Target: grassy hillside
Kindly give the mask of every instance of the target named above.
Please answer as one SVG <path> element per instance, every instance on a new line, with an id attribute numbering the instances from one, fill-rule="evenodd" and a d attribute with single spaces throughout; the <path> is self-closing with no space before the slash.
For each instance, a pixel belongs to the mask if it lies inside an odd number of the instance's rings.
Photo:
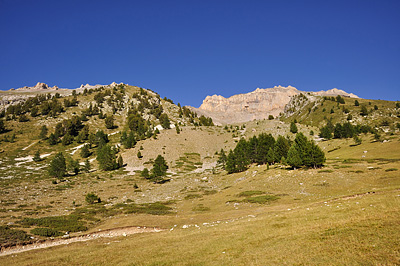
<path id="1" fill-rule="evenodd" d="M 344 103 L 337 102 L 336 98 L 306 95 L 301 96 L 294 96 L 286 108 L 286 112 L 281 117 L 282 121 L 290 122 L 296 120 L 300 123 L 307 125 L 319 127 L 325 125 L 328 119 L 332 119 L 333 124 L 340 122 L 342 123 L 348 120 L 355 124 L 366 124 L 374 127 L 383 125 L 388 129 L 394 130 L 399 121 L 400 111 L 400 104 L 392 101 L 377 100 L 359 99 L 343 97 Z M 361 116 L 361 113 L 363 106 L 367 109 L 367 114 Z M 357 100 L 359 105 L 354 104 Z M 351 119 L 348 119 L 350 114 Z"/>
<path id="2" fill-rule="evenodd" d="M 132 226 L 159 227 L 167 230 L 156 233 L 146 233 L 122 237 L 104 238 L 41 249 L 0 257 L 0 264 L 15 265 L 272 265 L 396 265 L 400 263 L 399 249 L 400 191 L 400 135 L 397 129 L 387 130 L 383 137 L 384 141 L 375 141 L 372 134 L 360 134 L 361 144 L 354 145 L 354 139 L 336 139 L 325 141 L 310 135 L 310 131 L 318 132 L 317 118 L 324 113 L 320 107 L 306 117 L 301 110 L 282 120 L 297 119 L 299 131 L 316 140 L 325 153 L 327 160 L 325 167 L 318 169 L 292 169 L 284 165 L 251 165 L 247 171 L 228 175 L 217 163 L 218 151 L 233 149 L 241 137 L 248 138 L 264 132 L 274 136 L 283 135 L 293 139 L 295 135 L 289 132 L 289 124 L 282 121 L 272 120 L 255 121 L 222 127 L 214 126 L 199 126 L 199 117 L 182 115 L 179 106 L 148 91 L 154 101 L 158 101 L 173 124 L 181 124 L 179 133 L 175 128 L 162 130 L 157 134 L 139 139 L 133 148 L 119 147 L 118 155 L 123 157 L 125 165 L 117 170 L 103 171 L 98 168 L 95 148 L 90 149 L 92 169 L 89 173 L 70 174 L 61 180 L 49 177 L 46 168 L 56 152 L 62 151 L 83 163 L 80 155 L 81 143 L 49 145 L 47 141 L 38 138 L 41 125 L 46 124 L 53 133 L 56 123 L 80 113 L 91 104 L 95 105 L 94 94 L 78 95 L 79 105 L 70 107 L 55 117 L 45 116 L 34 117 L 26 122 L 18 122 L 18 118 L 5 121 L 10 131 L 0 135 L 0 139 L 15 133 L 15 142 L 1 141 L 0 238 L 4 247 L 23 241 L 35 241 L 47 238 L 34 234 L 36 228 L 55 228 L 63 234 L 69 230 L 68 237 Z M 140 88 L 127 87 L 119 110 L 112 112 L 113 107 L 107 104 L 107 96 L 102 108 L 105 113 L 114 113 L 116 128 L 106 129 L 104 120 L 95 115 L 84 122 L 93 131 L 101 129 L 109 134 L 110 144 L 114 146 L 120 144 L 121 131 L 126 130 L 128 108 L 141 104 L 133 96 L 141 92 Z M 154 183 L 142 177 L 140 171 L 146 167 L 150 169 L 157 155 L 164 156 L 169 167 L 166 183 Z M 382 111 L 382 120 L 389 120 L 392 126 L 399 119 L 386 113 L 391 108 L 397 112 L 394 102 L 383 102 L 372 114 Z M 142 114 L 155 127 L 161 122 L 150 113 L 152 108 L 145 108 Z M 101 197 L 101 203 L 88 204 L 84 198 L 90 191 Z M 35 162 L 30 159 L 38 149 L 45 160 Z M 351 107 L 351 98 L 344 104 L 356 117 L 357 107 Z M 339 112 L 334 109 L 333 118 L 340 122 Z M 332 101 L 325 100 L 323 106 L 338 105 Z M 359 100 L 361 106 L 369 101 Z M 323 104 L 320 98 L 316 104 Z"/>

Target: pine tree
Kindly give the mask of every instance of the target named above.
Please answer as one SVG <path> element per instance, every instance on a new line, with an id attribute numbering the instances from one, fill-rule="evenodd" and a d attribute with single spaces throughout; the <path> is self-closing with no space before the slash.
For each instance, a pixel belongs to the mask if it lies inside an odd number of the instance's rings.
<path id="1" fill-rule="evenodd" d="M 362 139 L 355 134 L 353 138 L 353 139 L 355 143 L 355 145 L 360 145 L 362 143 Z"/>
<path id="2" fill-rule="evenodd" d="M 59 178 L 60 179 L 65 176 L 66 172 L 66 163 L 65 158 L 62 152 L 57 153 L 50 163 L 48 171 L 50 176 Z"/>
<path id="3" fill-rule="evenodd" d="M 38 162 L 42 160 L 41 156 L 40 158 L 40 154 L 39 150 L 37 150 L 32 160 L 36 162 Z"/>
<path id="4" fill-rule="evenodd" d="M 91 168 L 91 167 L 89 159 L 86 159 L 83 167 L 83 171 L 89 173 Z"/>
<path id="5" fill-rule="evenodd" d="M 303 162 L 304 165 L 310 167 L 314 167 L 314 168 L 322 166 L 325 161 L 326 160 L 325 155 L 319 146 L 314 143 L 314 141 L 310 141 L 312 142 L 309 142 L 306 152 Z"/>
<path id="6" fill-rule="evenodd" d="M 118 157 L 117 164 L 118 168 L 122 168 L 123 166 L 123 159 L 121 155 Z"/>
<path id="7" fill-rule="evenodd" d="M 226 162 L 225 169 L 228 173 L 229 174 L 237 172 L 236 161 L 236 160 L 235 156 L 232 150 L 230 150 L 228 154 Z"/>
<path id="8" fill-rule="evenodd" d="M 137 156 L 140 160 L 142 157 L 143 157 L 140 151 L 138 151 Z"/>
<path id="9" fill-rule="evenodd" d="M 178 124 L 175 124 L 176 132 L 178 134 L 180 134 L 180 129 Z"/>
<path id="10" fill-rule="evenodd" d="M 255 150 L 256 150 L 253 161 L 254 162 L 258 164 L 266 164 L 268 161 L 268 152 L 270 148 L 274 149 L 276 142 L 272 134 L 268 134 L 262 133 L 258 136 L 258 140 L 257 145 Z M 274 159 L 271 160 L 274 161 Z"/>
<path id="11" fill-rule="evenodd" d="M 117 165 L 115 158 L 115 154 L 114 152 L 108 144 L 105 144 L 101 146 L 99 145 L 97 152 L 97 156 L 96 160 L 100 163 L 99 164 L 100 169 L 107 171 L 113 170 L 116 169 Z"/>
<path id="12" fill-rule="evenodd" d="M 297 144 L 293 144 L 290 148 L 287 155 L 286 161 L 291 167 L 296 168 L 300 167 L 302 165 L 302 161 L 300 153 L 297 148 Z"/>
<path id="13" fill-rule="evenodd" d="M 80 169 L 80 165 L 78 160 L 74 160 L 72 157 L 68 156 L 66 162 L 67 160 L 67 171 L 69 172 L 73 172 L 76 176 L 79 173 Z"/>
<path id="14" fill-rule="evenodd" d="M 309 143 L 307 139 L 304 135 L 304 134 L 300 132 L 301 133 L 297 133 L 294 142 L 295 143 L 297 144 L 296 149 L 298 150 L 300 157 L 300 158 L 304 158 L 306 155 L 307 150 L 309 145 Z"/>
<path id="15" fill-rule="evenodd" d="M 82 158 L 86 158 L 90 156 L 91 154 L 90 150 L 89 149 L 90 145 L 89 144 L 85 144 L 81 149 L 81 150 L 80 154 Z"/>
<path id="16" fill-rule="evenodd" d="M 152 173 L 152 175 L 151 176 L 154 181 L 161 181 L 163 176 L 165 176 L 167 172 L 168 166 L 163 156 L 159 155 L 158 155 L 153 164 Z"/>
<path id="17" fill-rule="evenodd" d="M 62 139 L 62 143 L 65 147 L 66 146 L 70 145 L 73 141 L 74 140 L 73 136 L 68 133 L 67 134 L 66 133 Z"/>
<path id="18" fill-rule="evenodd" d="M 56 145 L 58 141 L 57 137 L 52 133 L 51 133 L 48 139 L 49 146 L 50 145 Z"/>
<path id="19" fill-rule="evenodd" d="M 55 129 L 55 133 L 54 133 L 57 138 L 62 137 L 64 134 L 64 128 L 61 122 L 59 123 L 57 123 Z"/>
<path id="20" fill-rule="evenodd" d="M 110 115 L 106 117 L 105 120 L 105 125 L 107 129 L 113 129 L 114 127 L 114 117 L 111 115 Z"/>
<path id="21" fill-rule="evenodd" d="M 298 131 L 298 129 L 295 122 L 291 122 L 290 127 L 290 132 L 296 134 Z"/>
<path id="22" fill-rule="evenodd" d="M 4 123 L 3 119 L 0 119 L 0 134 L 6 132 L 7 131 Z"/>
<path id="23" fill-rule="evenodd" d="M 227 158 L 227 157 L 224 150 L 222 148 L 219 154 L 219 157 L 217 163 L 222 165 L 222 166 L 224 169 L 226 164 Z"/>
<path id="24" fill-rule="evenodd" d="M 149 170 L 146 168 L 144 168 L 142 172 L 141 170 L 141 176 L 147 179 L 151 178 L 150 177 Z"/>
<path id="25" fill-rule="evenodd" d="M 165 129 L 169 129 L 170 127 L 170 121 L 167 114 L 163 113 L 164 114 L 161 114 L 159 119 L 160 121 L 161 126 Z"/>
<path id="26" fill-rule="evenodd" d="M 359 106 L 359 101 L 357 100 L 355 100 L 355 106 Z"/>
<path id="27" fill-rule="evenodd" d="M 364 105 L 362 105 L 360 113 L 360 115 L 365 116 L 369 115 L 368 114 L 368 111 L 366 106 Z"/>
<path id="28" fill-rule="evenodd" d="M 290 144 L 288 140 L 282 136 L 278 136 L 277 140 L 274 147 L 274 153 L 275 157 L 274 161 L 277 162 L 281 162 L 281 157 L 285 158 L 287 157 L 287 153 L 290 147 Z"/>
<path id="29" fill-rule="evenodd" d="M 236 170 L 239 172 L 245 171 L 250 163 L 251 163 L 251 160 L 249 154 L 249 146 L 247 142 L 242 138 L 238 143 L 234 150 L 235 160 L 236 166 Z"/>
<path id="30" fill-rule="evenodd" d="M 47 137 L 48 130 L 46 126 L 44 124 L 41 128 L 41 130 L 39 136 L 40 139 L 46 139 Z"/>
<path id="31" fill-rule="evenodd" d="M 273 164 L 275 160 L 275 158 L 274 149 L 271 147 L 270 147 L 267 154 L 267 160 L 268 164 Z"/>

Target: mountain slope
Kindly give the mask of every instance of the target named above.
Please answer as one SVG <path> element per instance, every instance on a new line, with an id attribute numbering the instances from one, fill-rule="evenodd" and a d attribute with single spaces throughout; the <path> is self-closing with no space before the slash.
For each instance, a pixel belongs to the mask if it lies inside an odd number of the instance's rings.
<path id="1" fill-rule="evenodd" d="M 334 89 L 328 91 L 312 92 L 302 92 L 291 86 L 286 87 L 276 86 L 274 88 L 264 89 L 256 89 L 255 91 L 243 94 L 234 95 L 228 98 L 219 95 L 207 96 L 199 108 L 195 108 L 191 107 L 191 109 L 198 113 L 211 117 L 216 122 L 220 124 L 238 123 L 247 121 L 267 119 L 271 115 L 275 117 L 284 111 L 285 106 L 289 103 L 291 98 L 296 95 L 302 94 L 306 94 L 318 96 L 332 96 L 341 95 L 345 97 L 359 98 L 353 94 L 349 94 L 342 90 Z"/>

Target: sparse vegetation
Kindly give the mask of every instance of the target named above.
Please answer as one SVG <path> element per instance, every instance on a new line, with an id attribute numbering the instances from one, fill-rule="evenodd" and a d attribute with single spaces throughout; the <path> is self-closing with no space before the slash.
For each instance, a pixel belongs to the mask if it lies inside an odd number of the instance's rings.
<path id="1" fill-rule="evenodd" d="M 17 108 L 1 118 L 7 129 L 1 136 L 1 179 L 0 214 L 3 221 L 0 232 L 2 246 L 33 242 L 51 237 L 60 238 L 68 232 L 71 237 L 128 226 L 142 226 L 166 229 L 167 232 L 122 238 L 115 243 L 108 238 L 29 252 L 24 252 L 13 257 L 5 256 L 0 259 L 2 264 L 14 263 L 18 265 L 51 263 L 88 264 L 104 264 L 98 245 L 107 244 L 110 260 L 123 264 L 210 264 L 226 264 L 245 265 L 254 263 L 256 257 L 259 264 L 273 264 L 277 261 L 289 264 L 330 264 L 347 265 L 356 262 L 360 264 L 397 264 L 396 249 L 399 236 L 397 225 L 399 209 L 396 195 L 398 186 L 399 148 L 395 103 L 384 101 L 358 99 L 360 107 L 354 106 L 354 99 L 349 98 L 306 101 L 288 117 L 280 117 L 225 126 L 212 126 L 210 119 L 199 117 L 186 107 L 176 106 L 151 91 L 129 86 L 88 90 L 75 96 L 47 97 L 27 114 L 30 121 L 20 122 Z M 290 123 L 296 120 L 299 132 L 318 134 L 318 128 L 327 127 L 331 136 L 314 142 L 299 134 L 290 134 Z M 109 146 L 111 170 L 105 171 L 98 158 L 104 146 Z M 155 127 L 160 125 L 162 114 L 166 114 L 170 122 L 178 130 L 160 130 L 156 133 Z M 114 113 L 114 122 L 119 128 L 106 128 L 105 119 Z M 171 248 L 171 243 L 178 243 L 194 253 Z M 309 246 L 300 256 L 286 256 L 298 252 L 298 246 Z M 361 108 L 365 104 L 369 113 L 365 118 L 360 115 Z M 229 174 L 222 169 L 233 165 L 235 170 Z M 161 177 L 154 178 L 154 172 L 163 169 Z M 47 109 L 45 102 L 51 106 L 46 115 L 40 113 Z M 66 146 L 62 145 L 66 135 L 70 140 Z M 45 134 L 40 134 L 44 125 L 49 129 Z M 64 159 L 65 168 L 60 161 L 60 153 Z M 328 112 L 322 114 L 322 103 Z M 326 168 L 312 169 L 323 164 Z M 201 250 L 201 256 L 195 255 L 196 251 Z M 58 111 L 52 111 L 52 103 Z"/>

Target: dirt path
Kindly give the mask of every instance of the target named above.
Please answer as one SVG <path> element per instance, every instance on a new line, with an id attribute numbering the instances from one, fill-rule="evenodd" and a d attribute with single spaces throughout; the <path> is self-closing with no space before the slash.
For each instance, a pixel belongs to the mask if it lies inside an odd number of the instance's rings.
<path id="1" fill-rule="evenodd" d="M 141 233 L 160 232 L 166 230 L 158 228 L 150 227 L 123 227 L 125 228 L 120 228 L 108 230 L 101 231 L 90 234 L 74 237 L 64 239 L 46 240 L 42 242 L 24 245 L 17 246 L 6 248 L 0 251 L 0 256 L 3 256 L 22 252 L 32 250 L 45 248 L 62 245 L 70 244 L 70 243 L 86 241 L 95 239 L 99 238 L 125 236 Z"/>

